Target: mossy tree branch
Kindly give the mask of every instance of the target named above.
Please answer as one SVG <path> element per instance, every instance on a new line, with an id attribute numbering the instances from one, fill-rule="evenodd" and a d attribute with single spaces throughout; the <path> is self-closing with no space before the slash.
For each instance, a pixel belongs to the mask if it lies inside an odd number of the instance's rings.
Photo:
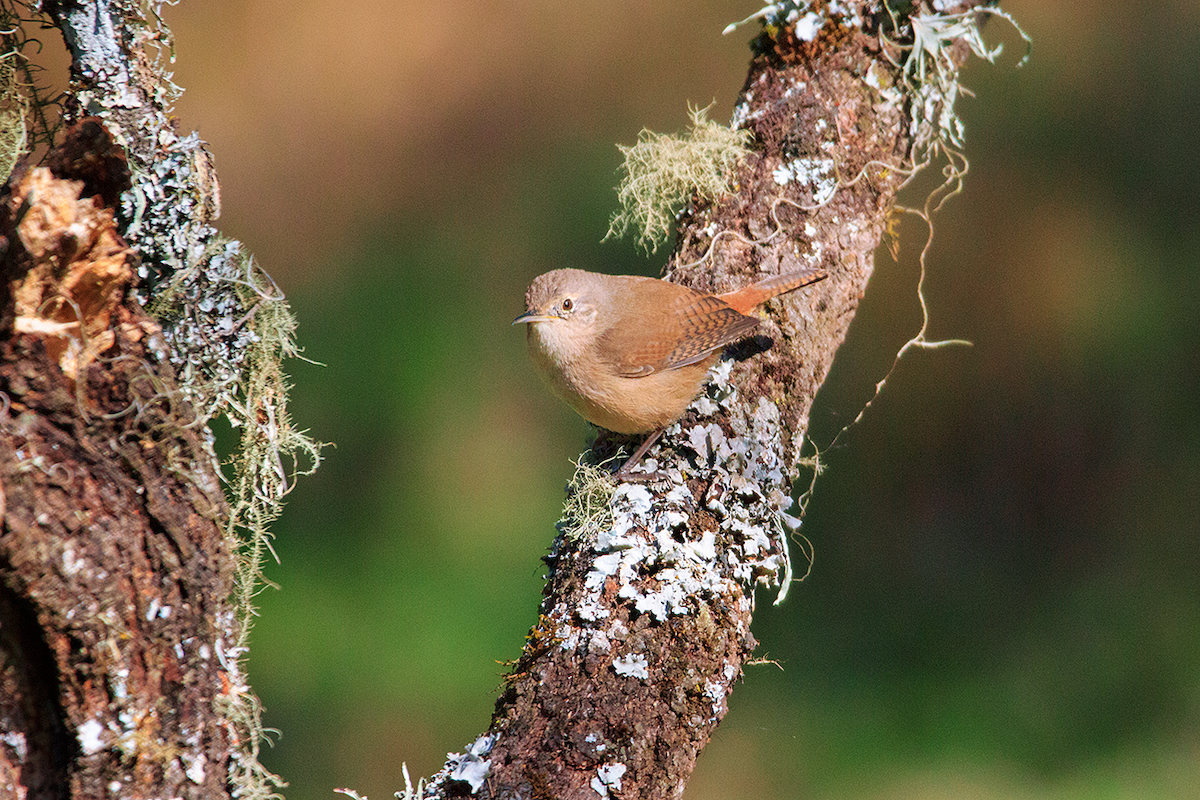
<path id="1" fill-rule="evenodd" d="M 926 161 L 958 141 L 953 109 L 958 67 L 973 48 L 979 25 L 967 2 L 949 10 L 912 2 L 899 14 L 878 3 L 779 3 L 764 10 L 750 70 L 736 107 L 734 127 L 748 134 L 744 152 L 728 176 L 729 191 L 695 193 L 678 218 L 677 244 L 664 273 L 671 280 L 714 292 L 733 290 L 767 275 L 821 267 L 830 279 L 770 303 L 765 340 L 742 346 L 717 368 L 708 391 L 651 452 L 643 471 L 659 473 L 658 479 L 600 492 L 589 464 L 600 463 L 629 441 L 615 435 L 601 434 L 573 483 L 570 515 L 553 546 L 539 619 L 497 702 L 490 730 L 411 795 L 441 797 L 674 798 L 684 790 L 698 755 L 726 712 L 728 697 L 757 643 L 750 631 L 756 585 L 788 585 L 787 535 L 798 522 L 788 511 L 812 403 L 864 294 L 900 188 Z M 650 176 L 688 174 L 688 169 L 654 164 L 655 154 L 642 151 Z M 659 149 L 664 153 L 690 152 L 685 140 Z M 632 173 L 630 186 L 663 184 Z M 662 219 L 637 208 L 628 219 Z"/>

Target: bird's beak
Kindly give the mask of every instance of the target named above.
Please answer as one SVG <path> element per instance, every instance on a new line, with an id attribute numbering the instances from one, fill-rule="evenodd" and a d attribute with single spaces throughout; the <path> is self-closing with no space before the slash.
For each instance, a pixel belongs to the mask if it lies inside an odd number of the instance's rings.
<path id="1" fill-rule="evenodd" d="M 559 318 L 552 315 L 540 314 L 533 312 L 526 312 L 513 320 L 513 325 L 523 323 L 548 322 Z"/>

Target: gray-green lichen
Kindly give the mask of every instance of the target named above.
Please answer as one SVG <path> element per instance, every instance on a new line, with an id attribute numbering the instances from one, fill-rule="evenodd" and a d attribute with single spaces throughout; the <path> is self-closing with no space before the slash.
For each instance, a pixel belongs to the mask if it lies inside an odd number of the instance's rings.
<path id="1" fill-rule="evenodd" d="M 676 211 L 694 195 L 702 199 L 712 199 L 729 191 L 733 168 L 747 153 L 748 133 L 709 121 L 705 118 L 706 110 L 697 108 L 690 111 L 692 126 L 685 134 L 671 135 L 642 131 L 635 146 L 618 146 L 624 157 L 623 169 L 625 174 L 618 189 L 621 210 L 613 215 L 608 236 L 620 236 L 631 228 L 637 232 L 639 244 L 652 251 L 668 237 Z"/>
<path id="2" fill-rule="evenodd" d="M 911 134 L 914 138 L 913 159 L 919 163 L 936 154 L 939 148 L 961 148 L 964 143 L 964 126 L 955 109 L 957 98 L 963 90 L 959 81 L 959 69 L 951 53 L 951 45 L 965 43 L 974 55 L 992 64 L 1003 49 L 1002 44 L 990 49 L 983 40 L 981 24 L 988 16 L 997 16 L 1009 21 L 1029 46 L 1031 40 L 1008 13 L 987 5 L 955 13 L 945 10 L 953 4 L 935 2 L 933 12 L 899 15 L 888 9 L 892 25 L 891 35 L 881 33 L 884 57 L 899 70 L 898 84 L 911 103 Z"/>
<path id="3" fill-rule="evenodd" d="M 587 461 L 585 453 L 576 464 L 576 470 L 567 488 L 567 496 L 562 515 L 557 526 L 560 533 L 572 541 L 593 538 L 609 525 L 612 519 L 610 504 L 613 492 L 610 463 L 594 464 Z"/>
<path id="4" fill-rule="evenodd" d="M 778 434 L 782 424 L 778 408 L 764 397 L 750 410 L 738 402 L 739 391 L 729 378 L 733 361 L 723 360 L 712 370 L 706 391 L 691 405 L 698 419 L 685 430 L 679 422 L 668 429 L 668 436 L 685 447 L 656 446 L 633 473 L 657 474 L 653 493 L 640 483 L 619 483 L 609 502 L 612 523 L 590 542 L 595 558 L 585 585 L 597 593 L 577 609 L 579 615 L 596 620 L 606 617 L 600 593 L 610 577 L 618 582 L 617 596 L 632 603 L 636 610 L 663 621 L 672 615 L 693 613 L 697 597 L 739 595 L 733 584 L 775 586 L 785 592 L 790 575 L 785 514 L 791 507 L 789 468 L 783 443 Z M 711 529 L 692 531 L 690 523 L 699 511 L 713 521 Z M 691 480 L 702 473 L 709 478 L 703 496 L 695 496 Z M 729 436 L 712 418 L 719 413 L 727 414 L 735 435 Z M 568 647 L 572 634 L 569 617 L 561 620 L 564 645 Z"/>
<path id="5" fill-rule="evenodd" d="M 27 129 L 25 123 L 25 118 L 28 111 L 28 99 L 19 87 L 21 56 L 20 52 L 5 46 L 0 54 L 0 176 L 9 176 L 20 157 L 25 153 L 27 144 Z"/>

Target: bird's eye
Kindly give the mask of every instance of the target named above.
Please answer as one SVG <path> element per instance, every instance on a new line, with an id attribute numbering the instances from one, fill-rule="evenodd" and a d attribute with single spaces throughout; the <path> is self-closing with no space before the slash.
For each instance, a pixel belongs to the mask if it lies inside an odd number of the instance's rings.
<path id="1" fill-rule="evenodd" d="M 562 309 L 565 311 L 571 311 L 573 307 L 573 300 L 569 297 L 562 300 Z"/>

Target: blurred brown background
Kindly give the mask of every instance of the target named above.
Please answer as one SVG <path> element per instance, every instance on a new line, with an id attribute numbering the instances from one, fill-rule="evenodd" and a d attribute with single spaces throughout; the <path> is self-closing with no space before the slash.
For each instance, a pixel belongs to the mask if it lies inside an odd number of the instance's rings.
<path id="1" fill-rule="evenodd" d="M 912 354 L 861 423 L 829 453 L 804 530 L 816 549 L 814 570 L 779 609 L 762 595 L 756 631 L 764 653 L 784 666 L 750 668 L 686 795 L 690 798 L 1186 798 L 1200 785 L 1200 310 L 1197 127 L 1200 123 L 1200 9 L 1196 3 L 1020 2 L 1004 3 L 1036 41 L 1029 65 L 1013 70 L 1024 46 L 1003 21 L 988 24 L 988 40 L 1007 44 L 997 64 L 966 68 L 967 190 L 942 212 L 928 267 L 933 337 L 967 337 L 975 347 Z M 484 729 L 504 670 L 534 619 L 546 547 L 586 426 L 541 388 L 511 322 L 530 277 L 562 265 L 614 272 L 657 272 L 665 253 L 647 259 L 626 242 L 600 242 L 615 204 L 619 143 L 633 143 L 640 129 L 683 129 L 687 103 L 716 103 L 711 118 L 727 120 L 745 74 L 752 25 L 723 38 L 722 27 L 757 10 L 759 2 L 443 3 L 194 0 L 166 10 L 177 41 L 180 123 L 212 143 L 224 192 L 223 232 L 244 240 L 293 300 L 307 356 L 326 366 L 293 363 L 295 420 L 336 447 L 317 476 L 300 482 L 275 533 L 281 562 L 268 572 L 283 588 L 263 592 L 250 668 L 278 742 L 263 759 L 291 782 L 291 800 L 329 798 L 344 785 L 381 800 L 402 786 L 400 763 L 425 776 Z M 867 299 L 813 413 L 812 434 L 823 445 L 856 414 L 920 320 L 914 286 L 923 226 L 905 222 L 899 264 L 881 250 Z"/>

